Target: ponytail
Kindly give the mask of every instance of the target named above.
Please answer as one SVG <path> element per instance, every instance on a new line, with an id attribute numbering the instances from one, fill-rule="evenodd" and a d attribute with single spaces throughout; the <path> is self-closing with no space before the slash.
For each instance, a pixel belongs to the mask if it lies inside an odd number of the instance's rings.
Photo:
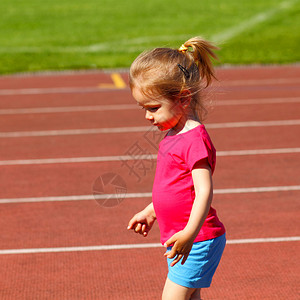
<path id="1" fill-rule="evenodd" d="M 210 85 L 212 78 L 216 79 L 212 62 L 212 58 L 216 60 L 218 59 L 217 55 L 213 51 L 219 49 L 211 43 L 203 39 L 195 37 L 190 39 L 183 44 L 178 50 L 178 51 L 190 56 L 194 61 L 198 67 L 199 72 L 201 80 L 206 80 L 206 87 Z M 193 50 L 189 51 L 191 47 Z"/>

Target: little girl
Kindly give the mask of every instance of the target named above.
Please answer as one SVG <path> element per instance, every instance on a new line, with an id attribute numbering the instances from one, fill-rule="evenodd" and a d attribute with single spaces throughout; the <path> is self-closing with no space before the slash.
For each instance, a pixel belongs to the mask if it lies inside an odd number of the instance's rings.
<path id="1" fill-rule="evenodd" d="M 153 202 L 129 221 L 128 228 L 146 237 L 157 218 L 161 234 L 161 242 L 167 249 L 166 254 L 169 270 L 162 296 L 162 300 L 171 300 L 200 299 L 200 289 L 210 286 L 213 276 L 221 258 L 226 242 L 224 225 L 219 221 L 215 209 L 211 207 L 213 192 L 212 175 L 215 169 L 216 157 L 216 151 L 204 126 L 201 122 L 205 111 L 201 93 L 211 82 L 215 77 L 211 59 L 216 57 L 213 50 L 218 49 L 207 41 L 199 38 L 191 38 L 178 49 L 159 48 L 140 54 L 131 65 L 129 79 L 133 96 L 146 113 L 145 118 L 162 131 L 168 131 L 164 138 L 160 143 L 155 177 L 152 194 Z"/>

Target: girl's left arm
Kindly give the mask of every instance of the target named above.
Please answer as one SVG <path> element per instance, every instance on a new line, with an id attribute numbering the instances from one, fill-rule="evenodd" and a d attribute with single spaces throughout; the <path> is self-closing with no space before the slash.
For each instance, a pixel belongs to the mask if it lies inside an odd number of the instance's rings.
<path id="1" fill-rule="evenodd" d="M 182 264 L 184 264 L 189 254 L 192 247 L 193 243 L 201 228 L 206 218 L 209 211 L 212 200 L 213 194 L 213 186 L 212 181 L 211 170 L 209 165 L 206 159 L 198 162 L 194 167 L 192 171 L 192 175 L 195 191 L 195 197 L 190 216 L 189 220 L 185 228 L 172 236 L 163 246 L 167 247 L 173 244 L 173 248 L 164 254 L 169 258 L 175 258 L 170 265 L 173 266 L 182 259 Z"/>

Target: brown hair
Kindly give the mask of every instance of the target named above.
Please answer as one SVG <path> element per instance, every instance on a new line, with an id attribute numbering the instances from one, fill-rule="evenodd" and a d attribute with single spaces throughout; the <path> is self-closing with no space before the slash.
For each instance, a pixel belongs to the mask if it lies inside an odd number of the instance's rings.
<path id="1" fill-rule="evenodd" d="M 188 40 L 179 49 L 163 48 L 156 48 L 150 51 L 143 52 L 135 59 L 130 68 L 129 79 L 130 88 L 139 87 L 144 94 L 151 95 L 159 94 L 171 100 L 176 96 L 180 95 L 183 90 L 189 90 L 192 96 L 191 107 L 194 113 L 202 120 L 206 110 L 203 103 L 201 95 L 202 90 L 209 86 L 215 75 L 212 63 L 212 59 L 217 59 L 217 55 L 213 52 L 219 48 L 204 39 L 195 37 Z"/>

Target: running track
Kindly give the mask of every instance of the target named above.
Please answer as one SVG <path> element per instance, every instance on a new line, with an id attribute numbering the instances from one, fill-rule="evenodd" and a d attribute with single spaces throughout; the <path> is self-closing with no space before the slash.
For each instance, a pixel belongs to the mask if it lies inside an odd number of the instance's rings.
<path id="1" fill-rule="evenodd" d="M 128 89 L 126 73 L 86 72 L 0 77 L 0 191 L 0 224 L 1 228 L 0 265 L 0 296 L 1 300 L 30 299 L 159 299 L 167 271 L 163 256 L 164 250 L 159 244 L 159 231 L 156 225 L 147 239 L 126 231 L 127 223 L 133 214 L 149 203 L 155 167 L 155 158 L 159 136 L 152 130 L 133 100 Z M 299 299 L 299 260 L 300 133 L 300 66 L 283 66 L 278 67 L 226 68 L 217 70 L 220 81 L 209 90 L 209 96 L 214 105 L 205 123 L 218 151 L 218 161 L 214 179 L 215 194 L 213 203 L 227 229 L 228 244 L 211 288 L 203 291 L 203 299 Z M 107 207 L 125 195 L 124 190 L 118 192 L 110 185 L 94 187 L 103 199 L 94 200 L 92 192 L 95 180 L 107 173 L 117 174 L 126 182 L 126 199 L 114 207 Z"/>

